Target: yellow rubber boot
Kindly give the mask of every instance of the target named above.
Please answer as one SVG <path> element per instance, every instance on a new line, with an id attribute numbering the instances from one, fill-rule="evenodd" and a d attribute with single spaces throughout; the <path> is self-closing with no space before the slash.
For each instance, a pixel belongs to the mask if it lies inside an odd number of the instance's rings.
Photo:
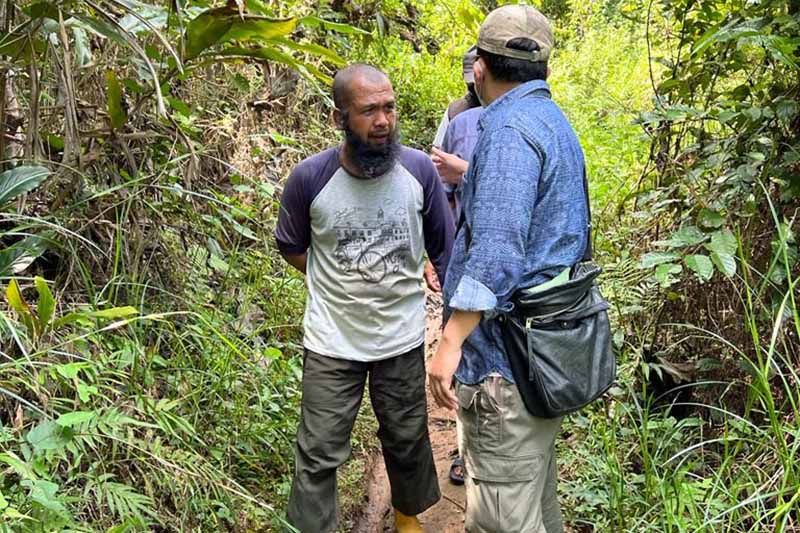
<path id="1" fill-rule="evenodd" d="M 397 533 L 425 533 L 419 521 L 416 516 L 408 516 L 395 509 L 395 524 Z"/>

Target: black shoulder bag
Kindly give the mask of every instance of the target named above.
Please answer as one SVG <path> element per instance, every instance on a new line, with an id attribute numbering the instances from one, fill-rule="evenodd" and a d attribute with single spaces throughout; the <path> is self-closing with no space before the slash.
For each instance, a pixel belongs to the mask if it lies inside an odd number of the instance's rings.
<path id="1" fill-rule="evenodd" d="M 582 260 L 571 268 L 569 281 L 532 294 L 520 289 L 512 296 L 513 310 L 499 317 L 507 355 L 515 381 L 527 409 L 535 417 L 556 418 L 578 410 L 599 397 L 612 385 L 616 376 L 616 363 L 611 341 L 610 325 L 607 311 L 609 306 L 595 282 L 602 269 L 592 262 L 591 211 L 589 207 L 588 183 L 584 172 L 584 189 L 587 204 L 589 225 L 587 244 Z M 472 235 L 462 215 L 460 223 L 465 229 L 466 246 L 468 250 Z"/>

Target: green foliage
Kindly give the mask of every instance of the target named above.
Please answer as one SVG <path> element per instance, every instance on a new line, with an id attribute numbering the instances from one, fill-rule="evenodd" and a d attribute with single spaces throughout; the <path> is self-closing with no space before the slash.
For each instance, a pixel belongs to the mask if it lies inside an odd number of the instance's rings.
<path id="1" fill-rule="evenodd" d="M 46 168 L 39 166 L 20 166 L 0 173 L 0 205 L 4 205 L 12 199 L 37 187 L 50 175 L 50 171 Z"/>

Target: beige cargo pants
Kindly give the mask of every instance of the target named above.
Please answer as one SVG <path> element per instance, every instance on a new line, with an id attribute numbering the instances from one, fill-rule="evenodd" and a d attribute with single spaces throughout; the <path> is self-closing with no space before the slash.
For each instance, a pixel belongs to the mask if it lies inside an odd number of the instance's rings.
<path id="1" fill-rule="evenodd" d="M 465 479 L 467 502 L 465 528 L 468 533 L 558 533 L 563 532 L 563 524 L 556 492 L 556 469 L 554 443 L 563 419 L 545 419 L 533 417 L 525 408 L 516 386 L 499 376 L 490 376 L 478 385 L 456 384 L 456 393 L 459 401 L 458 418 L 461 425 L 459 446 L 465 459 L 466 471 Z"/>

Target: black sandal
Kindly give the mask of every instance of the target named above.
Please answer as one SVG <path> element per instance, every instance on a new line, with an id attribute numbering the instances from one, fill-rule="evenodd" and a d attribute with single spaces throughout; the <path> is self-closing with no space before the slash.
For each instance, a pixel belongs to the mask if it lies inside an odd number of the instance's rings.
<path id="1" fill-rule="evenodd" d="M 458 456 L 452 461 L 449 473 L 449 478 L 452 483 L 456 485 L 463 485 L 464 483 L 465 464 L 463 457 Z"/>

